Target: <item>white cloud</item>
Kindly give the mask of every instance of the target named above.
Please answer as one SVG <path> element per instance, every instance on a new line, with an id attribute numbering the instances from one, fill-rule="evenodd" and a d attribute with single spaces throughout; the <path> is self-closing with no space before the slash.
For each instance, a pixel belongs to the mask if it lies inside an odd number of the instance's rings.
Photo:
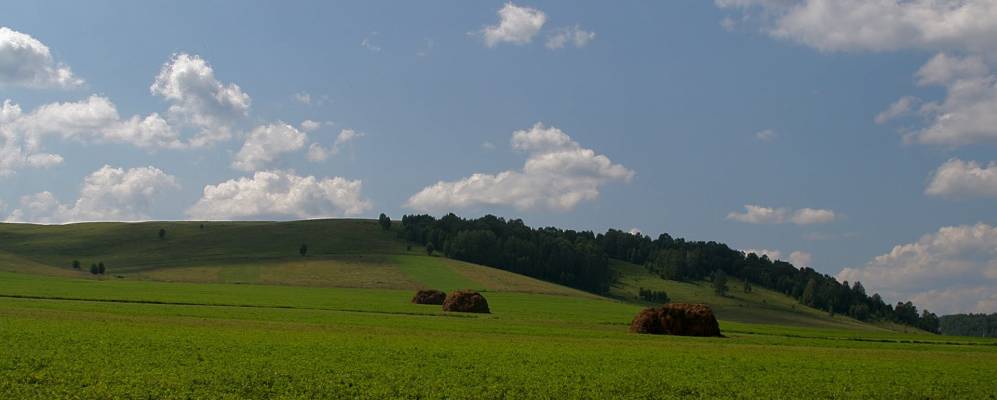
<path id="1" fill-rule="evenodd" d="M 366 136 L 361 132 L 357 132 L 352 129 L 342 129 L 337 136 L 334 143 L 331 147 L 326 148 L 317 143 L 312 143 L 309 147 L 307 156 L 308 160 L 315 162 L 320 162 L 326 160 L 329 156 L 338 154 L 342 146 L 360 137 Z"/>
<path id="2" fill-rule="evenodd" d="M 314 162 L 320 162 L 324 161 L 328 158 L 330 154 L 330 150 L 326 149 L 317 143 L 312 143 L 309 147 L 307 154 L 307 160 Z"/>
<path id="3" fill-rule="evenodd" d="M 425 188 L 408 199 L 405 206 L 412 209 L 427 211 L 448 211 L 452 209 L 480 206 L 511 206 L 521 210 L 541 208 L 558 211 L 569 211 L 583 201 L 597 199 L 600 187 L 611 182 L 630 182 L 635 173 L 621 165 L 612 163 L 609 158 L 582 147 L 559 129 L 538 123 L 531 128 L 514 132 L 511 142 L 513 148 L 528 153 L 528 158 L 521 171 L 506 171 L 495 174 L 476 173 L 464 179 L 449 182 L 441 181 Z"/>
<path id="4" fill-rule="evenodd" d="M 790 263 L 799 268 L 810 267 L 812 262 L 812 254 L 802 251 L 794 251 L 789 255 L 789 259 Z"/>
<path id="5" fill-rule="evenodd" d="M 23 196 L 20 201 L 20 208 L 14 210 L 7 219 L 8 222 L 56 223 L 95 221 L 132 221 L 149 219 L 148 213 L 156 200 L 164 193 L 180 189 L 175 177 L 153 167 L 134 168 L 126 170 L 105 165 L 85 178 L 79 197 L 73 204 L 61 204 L 52 193 L 46 191 L 31 195 Z"/>
<path id="6" fill-rule="evenodd" d="M 564 47 L 568 44 L 572 44 L 577 48 L 583 48 L 595 38 L 596 34 L 593 32 L 583 30 L 578 24 L 574 26 L 564 27 L 556 29 L 548 35 L 545 46 L 550 49 L 559 49 Z"/>
<path id="7" fill-rule="evenodd" d="M 773 261 L 782 259 L 782 255 L 781 251 L 777 250 L 763 249 L 745 249 L 741 251 L 747 255 L 752 253 L 759 257 L 764 256 L 768 257 L 769 259 Z"/>
<path id="8" fill-rule="evenodd" d="M 70 88 L 82 85 L 84 81 L 74 75 L 69 67 L 54 60 L 49 49 L 46 45 L 29 35 L 4 27 L 0 27 L 0 85 L 11 85 L 29 87 L 49 87 Z"/>
<path id="9" fill-rule="evenodd" d="M 322 126 L 322 123 L 310 120 L 305 120 L 301 122 L 300 127 L 301 131 L 310 132 L 314 131 L 318 129 Z"/>
<path id="10" fill-rule="evenodd" d="M 885 110 L 875 116 L 874 121 L 877 124 L 884 124 L 890 121 L 908 114 L 910 113 L 913 107 L 920 103 L 920 99 L 912 96 L 904 96 L 893 103 Z"/>
<path id="11" fill-rule="evenodd" d="M 786 208 L 775 208 L 749 204 L 744 206 L 746 212 L 730 212 L 726 218 L 732 220 L 746 223 L 759 224 L 780 224 L 789 222 L 799 225 L 806 225 L 832 222 L 836 217 L 834 210 L 822 209 L 803 208 L 794 211 Z"/>
<path id="12" fill-rule="evenodd" d="M 923 129 L 912 131 L 905 138 L 925 144 L 956 146 L 985 142 L 997 142 L 997 76 L 988 72 L 982 61 L 977 57 L 968 57 L 962 58 L 949 56 L 943 53 L 937 55 L 922 67 L 918 74 L 920 85 L 945 85 L 946 97 L 942 102 L 926 102 L 918 112 L 930 122 Z"/>
<path id="13" fill-rule="evenodd" d="M 763 224 L 784 223 L 789 213 L 787 209 L 783 208 L 778 208 L 766 207 L 755 205 L 744 205 L 746 211 L 742 213 L 734 212 L 730 212 L 725 218 L 741 222 L 756 224 Z"/>
<path id="14" fill-rule="evenodd" d="M 362 184 L 360 180 L 349 180 L 339 177 L 320 179 L 310 176 L 303 177 L 287 171 L 257 171 L 252 178 L 240 178 L 205 187 L 201 199 L 186 212 L 193 219 L 215 220 L 224 219 L 284 218 L 321 218 L 360 215 L 371 208 L 370 202 L 362 198 L 361 193 Z"/>
<path id="15" fill-rule="evenodd" d="M 232 134 L 232 126 L 235 121 L 247 115 L 250 107 L 251 99 L 237 84 L 224 84 L 216 79 L 213 68 L 199 56 L 181 53 L 173 55 L 164 65 L 150 88 L 151 93 L 162 97 L 172 103 L 169 109 L 169 117 L 178 124 L 190 125 L 200 129 L 199 133 L 191 140 L 191 145 L 195 147 L 207 146 L 230 138 Z"/>
<path id="16" fill-rule="evenodd" d="M 937 54 L 917 71 L 918 85 L 944 85 L 963 78 L 979 78 L 984 77 L 989 74 L 989 70 L 981 57 L 977 56 L 957 57 L 944 53 Z"/>
<path id="17" fill-rule="evenodd" d="M 338 147 L 365 135 L 365 134 L 361 132 L 357 132 L 352 129 L 342 129 L 335 140 L 334 146 Z"/>
<path id="18" fill-rule="evenodd" d="M 997 56 L 997 20 L 997 3 L 990 0 L 966 0 L 954 1 L 932 0 L 775 0 L 715 0 L 720 8 L 736 8 L 748 14 L 757 9 L 762 10 L 761 22 L 763 31 L 773 37 L 797 42 L 824 51 L 886 51 L 906 49 L 956 50 Z"/>
<path id="19" fill-rule="evenodd" d="M 311 105 L 312 103 L 312 96 L 307 92 L 300 92 L 293 95 L 295 100 L 303 104 L 307 105 Z"/>
<path id="20" fill-rule="evenodd" d="M 486 141 L 481 144 L 481 147 L 486 150 L 492 150 L 496 148 L 495 144 L 489 141 Z"/>
<path id="21" fill-rule="evenodd" d="M 957 159 L 951 159 L 939 167 L 934 173 L 931 181 L 924 192 L 929 195 L 958 198 L 965 197 L 997 197 L 997 163 L 991 162 L 985 167 L 974 161 L 967 162 Z"/>
<path id="22" fill-rule="evenodd" d="M 791 222 L 798 225 L 805 225 L 826 223 L 831 222 L 837 217 L 833 210 L 821 209 L 804 208 L 795 211 L 790 219 Z"/>
<path id="23" fill-rule="evenodd" d="M 642 233 L 640 229 L 635 227 L 633 228 L 632 228 L 627 232 L 630 233 L 632 235 L 641 235 Z"/>
<path id="24" fill-rule="evenodd" d="M 979 224 L 944 227 L 933 233 L 922 236 L 917 242 L 895 246 L 890 252 L 876 257 L 863 266 L 843 269 L 837 276 L 839 281 L 861 281 L 866 288 L 897 300 L 908 298 L 920 307 L 924 307 L 941 314 L 960 312 L 997 312 L 997 229 L 987 224 Z"/>
<path id="25" fill-rule="evenodd" d="M 307 135 L 288 124 L 280 122 L 273 124 L 259 126 L 251 132 L 240 150 L 235 156 L 231 166 L 236 169 L 246 171 L 254 171 L 260 169 L 276 160 L 282 154 L 299 150 L 305 146 Z"/>
<path id="26" fill-rule="evenodd" d="M 496 25 L 484 27 L 481 31 L 486 47 L 493 47 L 501 43 L 523 44 L 530 43 L 535 35 L 539 32 L 545 23 L 547 18 L 543 12 L 534 8 L 518 6 L 508 2 L 497 12 L 501 21 Z"/>
<path id="27" fill-rule="evenodd" d="M 163 118 L 154 113 L 144 117 L 136 116 L 122 121 L 115 106 L 108 98 L 92 96 L 87 99 L 75 102 L 44 104 L 26 115 L 18 105 L 6 100 L 0 110 L 0 156 L 0 176 L 9 175 L 22 168 L 53 166 L 62 162 L 61 155 L 45 153 L 42 148 L 45 137 L 58 137 L 88 142 L 93 141 L 124 143 L 147 149 L 168 148 L 181 148 L 185 146 L 180 140 L 179 135 Z"/>
<path id="28" fill-rule="evenodd" d="M 755 139 L 764 142 L 769 142 L 773 140 L 777 137 L 777 133 L 771 129 L 766 129 L 755 133 Z"/>

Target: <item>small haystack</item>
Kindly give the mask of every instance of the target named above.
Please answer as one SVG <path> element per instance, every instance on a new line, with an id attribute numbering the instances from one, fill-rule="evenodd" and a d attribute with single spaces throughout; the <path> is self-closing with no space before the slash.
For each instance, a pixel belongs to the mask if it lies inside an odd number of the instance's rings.
<path id="1" fill-rule="evenodd" d="M 715 336 L 722 337 L 718 323 L 712 311 L 708 306 L 701 304 L 669 304 L 658 308 L 650 308 L 642 310 L 633 320 L 630 327 L 630 332 L 634 333 L 678 335 L 683 336 Z"/>
<path id="2" fill-rule="evenodd" d="M 430 289 L 428 290 L 419 290 L 412 299 L 411 302 L 415 304 L 442 305 L 446 298 L 446 293 L 439 290 Z"/>
<path id="3" fill-rule="evenodd" d="M 479 313 L 491 313 L 486 299 L 481 294 L 471 291 L 458 291 L 453 292 L 448 295 L 443 303 L 443 311 Z"/>

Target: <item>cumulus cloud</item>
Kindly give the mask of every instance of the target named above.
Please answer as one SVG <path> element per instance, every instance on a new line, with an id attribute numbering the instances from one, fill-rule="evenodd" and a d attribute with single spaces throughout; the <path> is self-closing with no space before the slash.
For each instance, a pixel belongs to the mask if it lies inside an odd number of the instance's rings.
<path id="1" fill-rule="evenodd" d="M 20 168 L 47 167 L 63 162 L 61 155 L 46 153 L 42 148 L 45 137 L 57 137 L 88 142 L 94 141 L 124 143 L 147 149 L 184 147 L 177 132 L 161 117 L 155 113 L 144 117 L 134 116 L 128 119 L 121 119 L 114 104 L 105 97 L 92 96 L 82 101 L 45 104 L 28 113 L 23 113 L 20 106 L 7 100 L 0 109 L 0 154 L 0 176 L 11 175 Z"/>
<path id="2" fill-rule="evenodd" d="M 795 251 L 789 254 L 789 259 L 790 263 L 799 268 L 811 266 L 812 260 L 812 254 L 802 251 Z"/>
<path id="3" fill-rule="evenodd" d="M 184 53 L 174 54 L 163 66 L 150 88 L 151 93 L 162 97 L 171 103 L 168 114 L 172 121 L 178 124 L 190 125 L 199 129 L 199 133 L 190 141 L 194 147 L 207 146 L 217 142 L 229 139 L 232 135 L 232 126 L 237 119 L 247 116 L 250 107 L 251 99 L 237 84 L 225 84 L 216 79 L 213 68 L 201 57 Z"/>
<path id="4" fill-rule="evenodd" d="M 760 21 L 762 30 L 772 37 L 793 41 L 824 51 L 886 51 L 907 49 L 948 50 L 952 49 L 997 56 L 997 43 L 993 39 L 997 34 L 997 3 L 989 0 L 968 0 L 954 1 L 920 0 L 901 1 L 893 0 L 715 0 L 719 7 L 743 11 L 749 14 L 757 10 L 762 11 L 755 20 Z"/>
<path id="5" fill-rule="evenodd" d="M 493 47 L 501 43 L 524 44 L 530 43 L 535 35 L 541 30 L 547 19 L 546 15 L 538 9 L 507 3 L 497 12 L 501 21 L 496 25 L 485 26 L 481 31 L 486 47 Z"/>
<path id="6" fill-rule="evenodd" d="M 64 204 L 58 201 L 53 194 L 47 191 L 25 196 L 20 199 L 20 207 L 14 210 L 7 218 L 8 222 L 60 223 L 73 222 L 100 221 L 133 221 L 150 219 L 148 214 L 153 204 L 166 192 L 181 189 L 175 177 L 153 167 L 134 168 L 126 170 L 106 165 L 87 176 L 82 185 L 79 198 L 73 204 Z"/>
<path id="7" fill-rule="evenodd" d="M 300 176 L 288 171 L 264 171 L 255 173 L 251 178 L 245 177 L 226 181 L 215 185 L 209 185 L 204 188 L 202 197 L 186 212 L 193 219 L 213 220 L 275 218 L 301 218 L 310 219 L 360 215 L 371 208 L 370 202 L 364 199 L 361 194 L 362 184 L 361 180 L 349 180 L 339 177 L 320 179 L 313 176 Z"/>
<path id="8" fill-rule="evenodd" d="M 282 154 L 299 150 L 305 146 L 306 140 L 306 134 L 288 124 L 282 122 L 257 127 L 250 133 L 242 147 L 235 156 L 231 166 L 236 169 L 246 171 L 254 171 L 262 168 L 277 159 Z"/>
<path id="9" fill-rule="evenodd" d="M 547 36 L 545 46 L 550 49 L 559 49 L 564 47 L 569 44 L 579 48 L 584 47 L 594 39 L 596 35 L 594 32 L 584 30 L 579 25 L 557 28 Z"/>
<path id="10" fill-rule="evenodd" d="M 322 123 L 311 120 L 306 120 L 301 122 L 300 127 L 301 131 L 310 132 L 314 131 L 318 129 L 322 126 Z"/>
<path id="11" fill-rule="evenodd" d="M 893 103 L 885 110 L 876 115 L 874 119 L 874 122 L 881 125 L 910 113 L 915 106 L 921 102 L 919 98 L 911 96 L 904 96 Z"/>
<path id="12" fill-rule="evenodd" d="M 466 178 L 455 181 L 441 181 L 425 188 L 408 199 L 405 206 L 412 209 L 427 211 L 448 211 L 455 208 L 465 208 L 479 206 L 511 206 L 520 210 L 543 209 L 558 211 L 569 211 L 583 201 L 597 199 L 601 186 L 613 182 L 629 182 L 634 177 L 634 172 L 619 164 L 614 164 L 609 158 L 582 147 L 557 127 L 546 127 L 540 122 L 531 128 L 514 132 L 511 142 L 513 148 L 529 155 L 523 169 L 516 171 L 510 170 L 494 174 L 476 173 Z"/>
<path id="13" fill-rule="evenodd" d="M 997 76 L 989 72 L 980 57 L 956 57 L 942 53 L 935 56 L 918 71 L 919 85 L 940 85 L 945 87 L 946 95 L 943 101 L 926 102 L 918 111 L 928 122 L 925 127 L 912 131 L 905 138 L 909 140 L 927 144 L 958 146 L 984 142 L 997 142 Z"/>
<path id="14" fill-rule="evenodd" d="M 312 143 L 309 147 L 308 154 L 307 156 L 310 161 L 319 162 L 326 160 L 329 156 L 338 154 L 342 146 L 360 137 L 366 136 L 363 132 L 358 132 L 352 129 L 342 129 L 336 137 L 334 144 L 330 147 L 326 148 L 317 143 Z"/>
<path id="15" fill-rule="evenodd" d="M 997 229 L 987 224 L 942 227 L 936 232 L 922 236 L 917 242 L 897 245 L 890 252 L 876 257 L 862 266 L 843 269 L 837 276 L 839 281 L 861 281 L 867 289 L 878 292 L 895 300 L 909 299 L 919 306 L 941 314 L 961 312 L 997 313 L 997 235 Z"/>
<path id="16" fill-rule="evenodd" d="M 942 165 L 935 171 L 931 180 L 925 191 L 928 195 L 958 198 L 971 197 L 997 197 L 997 163 L 991 162 L 985 167 L 974 161 L 963 161 L 959 159 L 951 159 Z"/>
<path id="17" fill-rule="evenodd" d="M 740 222 L 755 224 L 774 224 L 791 223 L 799 225 L 805 225 L 826 223 L 831 222 L 837 217 L 833 210 L 824 209 L 802 208 L 795 211 L 787 208 L 775 208 L 749 204 L 744 206 L 745 212 L 730 212 L 726 218 Z"/>
<path id="18" fill-rule="evenodd" d="M 46 87 L 71 88 L 82 85 L 84 81 L 74 75 L 70 68 L 62 63 L 56 62 L 47 46 L 31 36 L 5 27 L 0 27 L 0 85 L 8 85 L 39 88 Z"/>

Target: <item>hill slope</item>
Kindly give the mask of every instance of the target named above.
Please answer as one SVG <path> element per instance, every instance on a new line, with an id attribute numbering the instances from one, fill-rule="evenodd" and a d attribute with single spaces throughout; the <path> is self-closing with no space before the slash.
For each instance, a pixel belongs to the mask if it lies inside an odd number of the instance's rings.
<path id="1" fill-rule="evenodd" d="M 692 302 L 709 304 L 720 320 L 777 325 L 847 329 L 904 330 L 903 327 L 892 325 L 875 325 L 861 322 L 848 317 L 839 315 L 831 316 L 826 312 L 803 306 L 788 296 L 755 285 L 750 293 L 744 292 L 742 283 L 734 280 L 728 282 L 729 292 L 724 296 L 720 296 L 715 293 L 710 282 L 684 282 L 665 280 L 649 272 L 641 266 L 614 260 L 611 266 L 619 274 L 619 281 L 611 288 L 609 296 L 629 302 L 642 302 L 638 295 L 640 288 L 666 292 L 673 302 Z"/>
<path id="2" fill-rule="evenodd" d="M 592 294 L 501 270 L 425 254 L 421 248 L 409 249 L 394 231 L 382 230 L 375 221 L 342 219 L 283 222 L 203 222 L 90 223 L 52 226 L 17 224 L 0 224 L 0 271 L 40 274 L 91 279 L 115 279 L 207 283 L 231 283 L 352 288 L 401 289 L 433 288 L 447 290 L 466 288 L 486 291 L 549 294 L 585 298 L 599 298 Z M 787 296 L 760 288 L 745 294 L 739 282 L 732 282 L 730 294 L 725 297 L 716 296 L 707 283 L 666 281 L 636 265 L 613 260 L 613 268 L 621 278 L 609 293 L 610 297 L 632 304 L 649 305 L 637 296 L 639 288 L 665 290 L 675 302 L 699 302 L 711 305 L 720 319 L 727 321 L 825 328 L 879 330 L 883 328 L 801 306 Z M 98 262 L 107 264 L 108 275 L 96 278 L 86 271 L 89 265 Z M 80 260 L 84 267 L 78 271 L 71 268 L 73 260 Z M 307 257 L 297 252 L 302 244 L 308 244 Z M 165 228 L 166 236 L 160 240 L 158 231 Z"/>

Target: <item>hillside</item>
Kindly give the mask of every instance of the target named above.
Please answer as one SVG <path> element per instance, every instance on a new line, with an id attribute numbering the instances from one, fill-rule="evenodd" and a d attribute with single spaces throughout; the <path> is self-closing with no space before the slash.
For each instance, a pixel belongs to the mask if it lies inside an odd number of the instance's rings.
<path id="1" fill-rule="evenodd" d="M 405 289 L 434 288 L 449 290 L 461 288 L 496 291 L 538 293 L 590 297 L 594 295 L 501 270 L 428 255 L 420 247 L 408 251 L 395 232 L 382 230 L 375 221 L 343 219 L 284 222 L 203 222 L 92 223 L 61 225 L 0 224 L 0 271 L 17 272 L 92 279 L 124 279 L 203 283 L 231 283 L 356 288 Z M 102 262 L 109 268 L 105 277 L 95 277 L 87 271 L 89 265 Z M 79 260 L 84 267 L 77 271 L 71 268 L 73 260 Z M 308 244 L 308 252 L 304 257 L 299 254 L 301 244 Z M 158 236 L 159 229 L 167 231 L 163 239 Z"/>
<path id="2" fill-rule="evenodd" d="M 715 293 L 710 282 L 684 282 L 665 280 L 649 272 L 642 266 L 614 260 L 611 267 L 619 274 L 619 280 L 611 289 L 609 295 L 620 300 L 636 303 L 645 303 L 637 296 L 640 288 L 666 292 L 673 302 L 685 302 L 704 303 L 710 305 L 719 319 L 727 321 L 790 326 L 847 329 L 917 331 L 912 328 L 891 324 L 876 325 L 862 322 L 840 315 L 831 316 L 826 312 L 803 306 L 788 296 L 763 288 L 754 286 L 750 293 L 744 293 L 742 282 L 734 280 L 728 282 L 729 292 L 724 296 L 720 296 Z"/>
<path id="3" fill-rule="evenodd" d="M 397 238 L 397 228 L 385 232 L 375 221 L 343 219 L 284 222 L 203 222 L 90 223 L 52 226 L 17 224 L 0 224 L 0 271 L 95 279 L 209 283 L 227 283 L 375 289 L 400 289 L 435 288 L 447 290 L 466 288 L 495 292 L 550 294 L 583 298 L 598 298 L 593 294 L 497 269 L 425 254 L 422 248 L 407 249 L 404 241 Z M 674 301 L 707 303 L 713 307 L 722 321 L 822 328 L 877 330 L 896 327 L 875 326 L 801 306 L 787 296 L 757 287 L 750 293 L 744 293 L 739 283 L 732 281 L 729 296 L 716 296 L 707 283 L 667 281 L 649 273 L 641 266 L 613 260 L 612 267 L 620 279 L 610 290 L 609 297 L 631 304 L 648 305 L 637 297 L 638 288 L 665 290 Z M 87 271 L 87 265 L 101 261 L 109 268 L 106 277 L 95 277 Z M 297 252 L 302 244 L 308 244 L 308 254 L 303 257 Z M 71 268 L 73 260 L 80 260 L 84 267 L 78 271 Z M 157 235 L 160 229 L 167 231 L 163 239 Z"/>

